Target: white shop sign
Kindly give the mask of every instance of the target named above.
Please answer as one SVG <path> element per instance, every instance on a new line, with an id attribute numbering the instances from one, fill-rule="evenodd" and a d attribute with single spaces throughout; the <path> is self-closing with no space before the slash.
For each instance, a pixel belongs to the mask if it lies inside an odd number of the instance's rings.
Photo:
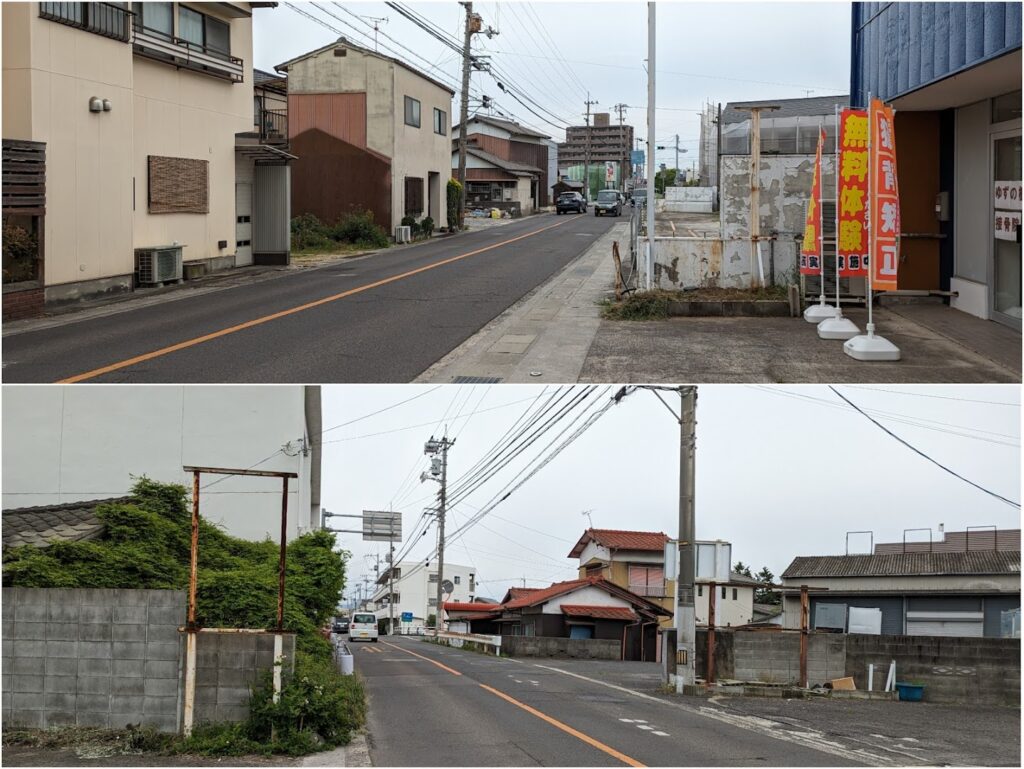
<path id="1" fill-rule="evenodd" d="M 994 234 L 996 239 L 1012 241 L 1017 241 L 1017 231 L 1021 224 L 1021 211 L 1004 211 L 996 210 L 994 218 Z"/>
<path id="2" fill-rule="evenodd" d="M 1022 181 L 994 181 L 994 194 L 995 208 L 1003 210 L 1015 210 L 1020 211 L 1022 208 Z"/>

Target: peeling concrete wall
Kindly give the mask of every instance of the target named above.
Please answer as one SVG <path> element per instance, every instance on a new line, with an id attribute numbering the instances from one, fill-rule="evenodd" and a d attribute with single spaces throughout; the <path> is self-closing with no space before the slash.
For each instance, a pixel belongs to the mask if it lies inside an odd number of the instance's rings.
<path id="1" fill-rule="evenodd" d="M 675 212 L 712 213 L 716 189 L 711 187 L 666 187 L 664 200 L 659 202 L 658 210 Z"/>
<path id="2" fill-rule="evenodd" d="M 803 234 L 806 201 L 809 197 L 813 180 L 814 155 L 766 155 L 761 158 L 759 179 L 760 189 L 760 229 L 762 236 L 778 233 L 774 245 L 774 274 L 777 283 L 787 283 L 793 278 L 798 259 L 797 237 Z M 720 211 L 725 263 L 744 266 L 748 278 L 751 265 L 750 238 L 750 157 L 746 155 L 723 155 L 721 159 L 721 188 Z M 827 200 L 834 199 L 834 157 L 830 154 L 823 157 L 823 197 Z M 768 280 L 770 244 L 766 241 L 761 249 L 765 273 Z"/>
<path id="3" fill-rule="evenodd" d="M 734 286 L 731 274 L 723 276 L 722 251 L 722 240 L 715 238 L 655 238 L 655 262 L 653 266 L 653 287 L 669 290 L 698 287 Z"/>

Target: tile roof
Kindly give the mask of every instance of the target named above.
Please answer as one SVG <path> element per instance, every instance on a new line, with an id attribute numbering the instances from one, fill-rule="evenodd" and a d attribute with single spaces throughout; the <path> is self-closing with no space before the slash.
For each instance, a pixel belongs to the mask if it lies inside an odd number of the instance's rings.
<path id="1" fill-rule="evenodd" d="M 588 618 L 636 621 L 640 618 L 630 607 L 561 604 L 561 611 L 568 616 L 590 617 Z"/>
<path id="2" fill-rule="evenodd" d="M 849 105 L 849 96 L 845 94 L 816 97 L 789 99 L 771 99 L 742 102 L 729 102 L 723 107 L 722 116 L 723 124 L 739 123 L 750 119 L 750 112 L 738 108 L 763 105 L 780 107 L 776 110 L 761 112 L 762 119 L 775 118 L 833 115 L 837 103 L 841 109 Z"/>
<path id="3" fill-rule="evenodd" d="M 755 578 L 749 577 L 747 575 L 732 571 L 730 573 L 730 582 L 761 586 L 763 583 Z"/>
<path id="4" fill-rule="evenodd" d="M 595 582 L 597 578 L 584 578 L 552 584 L 548 587 L 535 590 L 505 603 L 503 609 L 516 609 L 545 602 L 549 599 L 565 593 L 571 592 L 579 588 Z"/>
<path id="5" fill-rule="evenodd" d="M 520 587 L 510 587 L 508 593 L 510 598 L 513 599 L 518 598 L 537 591 L 542 588 Z"/>
<path id="6" fill-rule="evenodd" d="M 973 552 L 887 554 L 836 556 L 812 556 L 795 558 L 782 575 L 782 579 L 842 577 L 967 575 L 1020 575 L 1020 551 L 971 551 Z"/>
<path id="7" fill-rule="evenodd" d="M 530 165 L 506 160 L 500 157 L 473 146 L 467 146 L 467 153 L 510 173 L 529 174 L 541 174 L 541 169 Z"/>
<path id="8" fill-rule="evenodd" d="M 497 617 L 500 615 L 500 611 L 491 611 L 487 612 L 468 613 L 455 619 L 470 620 L 475 620 L 492 619 Z"/>
<path id="9" fill-rule="evenodd" d="M 472 116 L 467 120 L 467 124 L 474 121 L 486 123 L 502 129 L 514 134 L 525 136 L 547 139 L 551 138 L 550 136 L 528 128 L 514 122 L 484 115 L 477 114 Z M 453 132 L 460 127 L 458 124 L 453 127 Z"/>
<path id="10" fill-rule="evenodd" d="M 465 602 L 444 602 L 444 609 L 447 611 L 488 611 L 499 610 L 502 604 L 494 603 Z"/>
<path id="11" fill-rule="evenodd" d="M 106 504 L 131 501 L 132 497 L 119 497 L 41 506 L 11 509 L 2 511 L 2 543 L 4 548 L 28 545 L 43 548 L 53 541 L 70 542 L 97 538 L 102 532 L 103 524 L 96 516 L 96 508 Z"/>
<path id="12" fill-rule="evenodd" d="M 569 554 L 570 558 L 579 557 L 588 542 L 594 541 L 601 545 L 612 549 L 627 550 L 654 551 L 661 552 L 669 538 L 665 533 L 591 528 L 586 531 Z"/>

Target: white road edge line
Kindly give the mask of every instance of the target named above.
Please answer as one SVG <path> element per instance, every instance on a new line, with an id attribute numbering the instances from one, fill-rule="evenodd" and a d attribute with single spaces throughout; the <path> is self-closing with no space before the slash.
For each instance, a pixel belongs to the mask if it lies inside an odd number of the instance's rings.
<path id="1" fill-rule="evenodd" d="M 808 732 L 792 732 L 780 731 L 765 726 L 766 723 L 777 724 L 769 720 L 726 713 L 702 706 L 698 708 L 680 703 L 669 702 L 660 698 L 558 668 L 534 663 L 534 666 L 580 679 L 670 707 L 675 707 L 775 739 L 796 744 L 836 756 L 861 760 L 872 766 L 890 766 L 893 762 L 887 757 L 871 753 L 861 748 L 851 748 Z"/>

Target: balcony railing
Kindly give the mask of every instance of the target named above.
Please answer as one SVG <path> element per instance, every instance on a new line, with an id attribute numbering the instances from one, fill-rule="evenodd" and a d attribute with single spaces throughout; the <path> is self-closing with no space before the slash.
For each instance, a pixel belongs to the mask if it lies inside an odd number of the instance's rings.
<path id="1" fill-rule="evenodd" d="M 218 49 L 202 45 L 143 26 L 137 21 L 134 27 L 133 45 L 136 53 L 185 68 L 226 79 L 236 83 L 244 81 L 244 65 L 243 60 Z"/>
<path id="2" fill-rule="evenodd" d="M 40 2 L 40 18 L 53 21 L 106 37 L 124 42 L 130 41 L 133 13 L 122 7 L 103 2 Z"/>
<path id="3" fill-rule="evenodd" d="M 257 108 L 254 119 L 254 125 L 259 134 L 261 143 L 273 144 L 278 143 L 288 143 L 288 121 L 287 110 Z"/>
<path id="4" fill-rule="evenodd" d="M 651 597 L 661 598 L 666 596 L 666 585 L 663 583 L 659 585 L 630 585 L 629 590 L 639 596 L 653 598 Z"/>

